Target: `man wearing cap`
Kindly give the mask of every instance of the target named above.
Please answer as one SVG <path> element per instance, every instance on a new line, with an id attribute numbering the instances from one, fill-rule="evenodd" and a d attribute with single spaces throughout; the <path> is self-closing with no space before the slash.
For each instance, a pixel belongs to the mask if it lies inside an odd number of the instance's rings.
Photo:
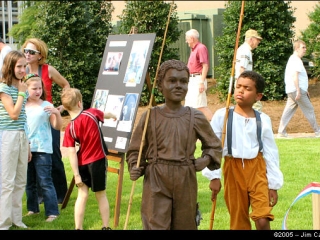
<path id="1" fill-rule="evenodd" d="M 252 51 L 253 50 L 258 47 L 259 44 L 262 39 L 262 38 L 258 33 L 256 30 L 250 29 L 246 31 L 245 36 L 245 41 L 237 50 L 236 56 L 235 71 L 235 87 L 237 79 L 242 72 L 246 70 L 253 70 L 253 66 Z M 253 106 L 253 108 L 259 111 L 263 110 L 262 109 L 262 105 L 260 101 L 257 101 Z"/>
<path id="2" fill-rule="evenodd" d="M 3 61 L 4 59 L 7 54 L 8 53 L 13 50 L 12 49 L 12 48 L 4 42 L 2 38 L 0 38 L 0 76 L 2 76 L 2 72 L 1 69 L 2 71 Z"/>

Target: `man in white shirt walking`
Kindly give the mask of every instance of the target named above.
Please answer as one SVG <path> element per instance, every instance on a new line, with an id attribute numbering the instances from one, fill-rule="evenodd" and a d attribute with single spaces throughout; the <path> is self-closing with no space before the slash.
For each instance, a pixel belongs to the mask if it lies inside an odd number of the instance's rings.
<path id="1" fill-rule="evenodd" d="M 286 131 L 286 127 L 296 111 L 299 106 L 307 119 L 315 133 L 315 137 L 320 137 L 320 130 L 316 120 L 315 112 L 311 102 L 310 97 L 308 91 L 308 76 L 302 61 L 301 58 L 305 55 L 306 51 L 306 46 L 305 42 L 301 40 L 298 40 L 293 43 L 293 47 L 294 51 L 290 57 L 287 63 L 285 73 L 285 89 L 287 96 L 287 102 L 282 115 L 279 126 L 278 131 L 278 138 L 289 137 Z"/>
<path id="2" fill-rule="evenodd" d="M 237 50 L 236 56 L 235 71 L 235 82 L 234 86 L 236 86 L 236 82 L 239 76 L 242 72 L 247 70 L 252 71 L 253 69 L 253 65 L 252 50 L 253 50 L 258 47 L 262 39 L 262 38 L 258 33 L 256 30 L 250 29 L 246 31 L 245 36 L 245 41 Z M 258 111 L 262 111 L 262 103 L 258 100 L 252 107 Z"/>

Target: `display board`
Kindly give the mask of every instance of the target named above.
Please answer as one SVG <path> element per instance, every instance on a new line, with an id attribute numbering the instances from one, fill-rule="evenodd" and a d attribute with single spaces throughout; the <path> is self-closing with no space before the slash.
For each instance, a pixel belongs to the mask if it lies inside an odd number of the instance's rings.
<path id="1" fill-rule="evenodd" d="M 101 126 L 105 141 L 109 149 L 119 152 L 126 153 L 131 137 L 144 83 L 146 76 L 155 39 L 156 34 L 130 34 L 126 35 L 109 35 L 105 49 L 91 106 L 105 112 L 112 112 L 117 116 L 117 120 L 110 119 L 106 119 Z"/>

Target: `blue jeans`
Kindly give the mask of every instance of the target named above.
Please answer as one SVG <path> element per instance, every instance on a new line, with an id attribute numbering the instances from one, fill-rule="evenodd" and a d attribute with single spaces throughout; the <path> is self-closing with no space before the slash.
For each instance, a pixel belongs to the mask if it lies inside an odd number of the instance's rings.
<path id="1" fill-rule="evenodd" d="M 52 137 L 52 146 L 53 150 L 52 159 L 52 177 L 54 186 L 56 191 L 58 202 L 58 203 L 62 203 L 68 190 L 67 181 L 64 165 L 60 148 L 60 130 L 57 130 L 51 127 Z M 43 199 L 43 198 L 40 192 L 39 195 L 39 203 L 42 203 Z"/>
<path id="2" fill-rule="evenodd" d="M 38 200 L 38 193 L 37 184 L 39 185 L 43 198 L 45 213 L 46 216 L 53 215 L 59 215 L 58 202 L 56 193 L 51 175 L 52 165 L 52 161 L 51 154 L 44 153 L 32 152 L 32 160 L 28 163 L 27 178 L 26 192 L 27 200 L 27 207 L 28 211 L 32 211 L 36 213 L 40 212 Z"/>

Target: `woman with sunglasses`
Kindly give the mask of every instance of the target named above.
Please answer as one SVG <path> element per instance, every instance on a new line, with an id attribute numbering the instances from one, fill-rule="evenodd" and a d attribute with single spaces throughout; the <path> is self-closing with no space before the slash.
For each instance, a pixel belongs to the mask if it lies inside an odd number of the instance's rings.
<path id="1" fill-rule="evenodd" d="M 46 43 L 41 40 L 37 38 L 31 38 L 26 40 L 22 47 L 22 51 L 23 51 L 27 61 L 27 67 L 26 72 L 31 73 L 38 74 L 42 78 L 47 97 L 47 101 L 53 103 L 52 98 L 52 84 L 54 83 L 63 88 L 69 88 L 70 86 L 68 81 L 52 66 L 47 64 L 46 62 L 48 55 L 48 48 Z M 66 194 L 68 189 L 66 175 L 60 149 L 60 130 L 52 129 L 52 142 L 53 146 L 52 163 L 52 177 L 56 192 L 58 201 L 58 203 L 62 203 Z M 57 109 L 61 112 L 65 109 L 63 107 L 61 104 Z"/>

